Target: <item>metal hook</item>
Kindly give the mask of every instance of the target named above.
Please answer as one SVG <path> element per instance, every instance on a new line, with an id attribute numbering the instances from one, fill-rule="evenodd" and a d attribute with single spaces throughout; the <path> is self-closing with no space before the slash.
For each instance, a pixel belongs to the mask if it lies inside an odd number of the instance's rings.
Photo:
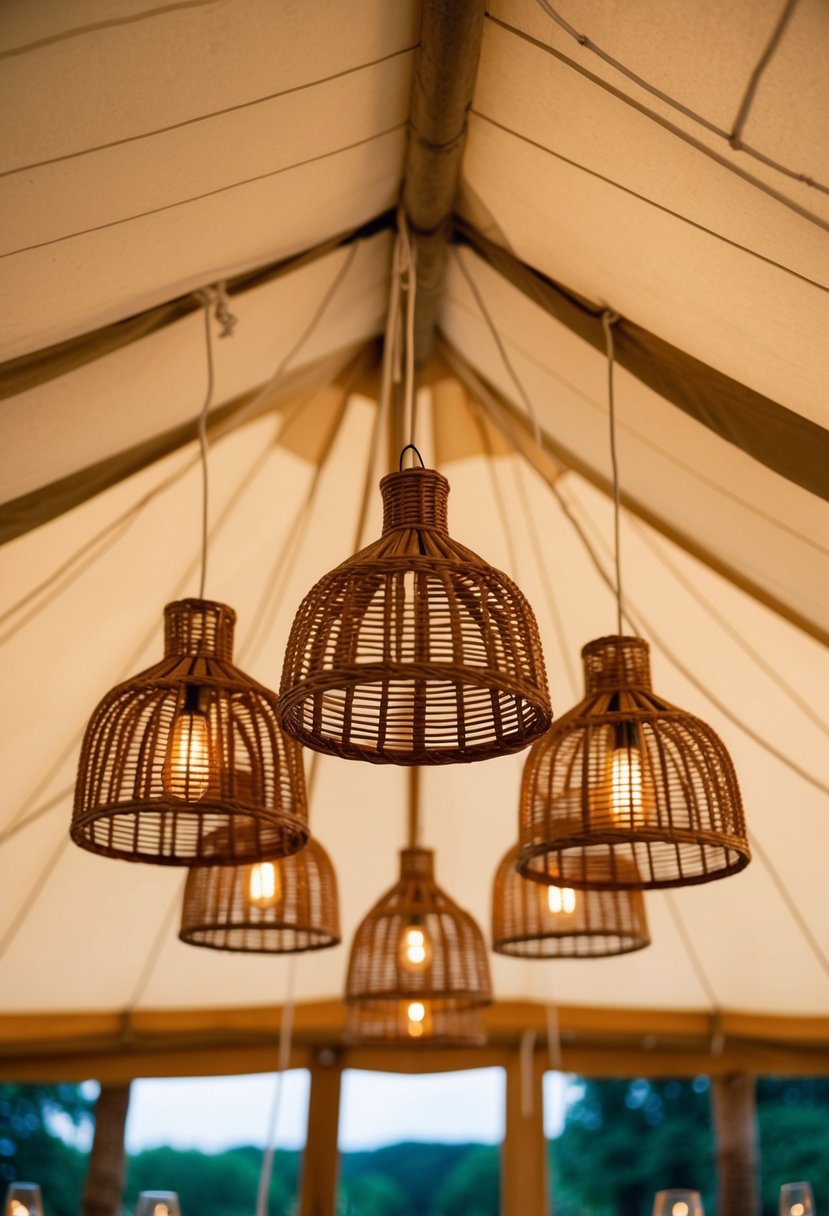
<path id="1" fill-rule="evenodd" d="M 420 461 L 421 468 L 425 468 L 425 463 L 421 454 L 417 447 L 412 443 L 408 443 L 401 450 L 399 462 L 399 471 L 403 471 L 403 459 L 407 450 L 412 450 Z"/>

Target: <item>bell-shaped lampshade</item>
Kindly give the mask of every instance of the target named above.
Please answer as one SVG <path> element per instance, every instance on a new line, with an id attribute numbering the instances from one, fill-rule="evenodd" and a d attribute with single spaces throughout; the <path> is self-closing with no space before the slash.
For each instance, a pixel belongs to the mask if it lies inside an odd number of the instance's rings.
<path id="1" fill-rule="evenodd" d="M 195 865 L 254 861 L 292 854 L 303 846 L 308 837 L 306 796 L 300 748 L 283 734 L 277 721 L 276 695 L 246 675 L 231 662 L 235 612 L 224 604 L 191 598 L 165 607 L 165 656 L 160 662 L 109 692 L 92 715 L 84 737 L 76 786 L 71 833 L 74 842 L 89 851 L 112 857 L 161 864 Z M 222 832 L 227 851 L 220 857 L 209 842 Z"/>
<path id="2" fill-rule="evenodd" d="M 414 468 L 387 475 L 381 483 L 385 514 L 381 539 L 350 558 L 321 579 L 300 604 L 286 648 L 279 705 L 283 729 L 306 746 L 346 758 L 411 765 L 476 761 L 522 749 L 547 730 L 552 717 L 535 614 L 514 582 L 450 537 L 447 526 L 448 481 L 435 470 Z"/>
<path id="3" fill-rule="evenodd" d="M 310 951 L 338 945 L 341 939 L 340 933 L 336 876 L 329 857 L 318 841 L 312 837 L 301 851 L 288 857 L 237 866 L 202 866 L 191 869 L 186 881 L 179 938 L 188 944 L 221 950 L 278 954 Z M 216 842 L 220 850 L 224 849 L 223 840 Z"/>
<path id="4" fill-rule="evenodd" d="M 517 845 L 506 853 L 496 872 L 492 898 L 492 948 L 496 953 L 523 958 L 596 958 L 623 954 L 642 949 L 650 944 L 643 893 L 636 889 L 609 890 L 596 888 L 578 890 L 531 882 L 521 877 L 516 868 L 519 851 Z M 618 866 L 634 868 L 632 863 L 619 859 Z M 598 883 L 602 875 L 596 870 L 591 877 Z"/>
<path id="5" fill-rule="evenodd" d="M 532 748 L 523 771 L 519 833 L 519 871 L 528 879 L 576 888 L 675 887 L 701 883 L 735 873 L 748 865 L 750 855 L 739 789 L 731 758 L 715 732 L 701 720 L 669 704 L 651 690 L 648 643 L 636 637 L 612 636 L 593 641 L 582 649 L 587 695 Z M 601 880 L 594 883 L 597 864 Z"/>
<path id="6" fill-rule="evenodd" d="M 375 1043 L 384 1041 L 398 1046 L 415 1045 L 421 1042 L 430 1046 L 453 1047 L 483 1046 L 487 1040 L 480 1007 L 461 1007 L 457 1003 L 434 1000 L 415 1000 L 395 1001 L 383 1000 L 350 1003 L 347 1008 L 346 1039 L 352 1043 Z"/>
<path id="7" fill-rule="evenodd" d="M 356 1010 L 348 1017 L 351 1038 L 425 1043 L 466 1042 L 463 1031 L 480 1035 L 480 1024 L 455 1016 L 492 1002 L 492 991 L 486 951 L 481 932 L 471 915 L 459 907 L 434 881 L 433 852 L 416 846 L 401 850 L 401 873 L 398 882 L 377 902 L 358 927 L 352 945 L 346 985 L 346 1003 Z"/>

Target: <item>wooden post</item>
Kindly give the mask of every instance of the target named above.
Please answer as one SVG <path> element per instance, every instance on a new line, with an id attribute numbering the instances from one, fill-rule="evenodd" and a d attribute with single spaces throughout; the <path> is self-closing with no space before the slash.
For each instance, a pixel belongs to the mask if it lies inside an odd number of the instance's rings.
<path id="1" fill-rule="evenodd" d="M 759 1212 L 759 1162 L 755 1097 L 755 1078 L 743 1073 L 734 1073 L 712 1077 L 712 1110 L 715 1133 L 718 1180 L 718 1216 L 756 1216 Z"/>
<path id="2" fill-rule="evenodd" d="M 501 1196 L 503 1216 L 547 1216 L 549 1209 L 547 1151 L 543 1125 L 542 1060 L 534 1050 L 523 1068 L 520 1050 L 509 1061 L 506 1071 L 506 1126 L 502 1154 Z"/>
<path id="3" fill-rule="evenodd" d="M 329 1049 L 320 1051 L 311 1067 L 311 1083 L 306 1144 L 303 1156 L 301 1192 L 301 1216 L 335 1216 L 339 1161 L 338 1148 L 338 1135 L 341 1077 L 341 1065 L 335 1053 Z"/>
<path id="4" fill-rule="evenodd" d="M 96 1105 L 94 1138 L 83 1193 L 82 1216 L 119 1216 L 123 1191 L 125 1158 L 124 1133 L 130 1094 L 130 1082 L 124 1084 L 102 1085 Z"/>

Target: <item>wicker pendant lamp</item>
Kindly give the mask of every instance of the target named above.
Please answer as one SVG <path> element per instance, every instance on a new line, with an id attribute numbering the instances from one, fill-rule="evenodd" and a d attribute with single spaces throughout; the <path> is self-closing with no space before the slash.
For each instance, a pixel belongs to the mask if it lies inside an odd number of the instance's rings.
<path id="1" fill-rule="evenodd" d="M 174 865 L 214 865 L 269 860 L 298 851 L 308 839 L 306 796 L 300 748 L 281 733 L 276 714 L 276 696 L 232 664 L 234 611 L 225 604 L 191 598 L 165 606 L 165 655 L 161 661 L 108 693 L 91 716 L 82 745 L 71 829 L 72 840 L 91 852 L 134 861 Z"/>
<path id="2" fill-rule="evenodd" d="M 187 944 L 228 951 L 282 954 L 324 949 L 340 944 L 340 933 L 336 877 L 330 858 L 318 841 L 312 837 L 301 851 L 290 856 L 246 865 L 228 866 L 202 866 L 191 869 L 185 887 L 179 938 Z M 219 853 L 227 851 L 223 832 L 216 834 L 213 841 Z"/>
<path id="3" fill-rule="evenodd" d="M 300 750 L 279 729 L 275 695 L 239 669 L 232 660 L 235 613 L 228 605 L 204 599 L 208 542 L 207 422 L 213 387 L 212 308 L 225 336 L 231 332 L 236 319 L 230 315 L 222 287 L 203 292 L 208 388 L 198 422 L 203 481 L 201 574 L 199 596 L 168 604 L 165 609 L 165 655 L 160 662 L 111 690 L 94 711 L 82 742 L 70 836 L 81 848 L 110 857 L 168 865 L 228 864 L 268 860 L 297 852 L 308 839 L 306 796 Z"/>
<path id="4" fill-rule="evenodd" d="M 480 761 L 524 748 L 548 729 L 551 717 L 543 658 L 534 613 L 513 581 L 450 537 L 447 526 L 448 482 L 432 469 L 412 468 L 388 475 L 380 482 L 384 505 L 383 537 L 324 576 L 304 599 L 294 622 L 285 655 L 279 709 L 284 730 L 308 747 L 346 758 L 407 765 Z"/>
<path id="5" fill-rule="evenodd" d="M 519 850 L 517 846 L 509 850 L 501 861 L 495 876 L 492 901 L 492 948 L 495 953 L 524 958 L 597 958 L 624 954 L 645 948 L 651 942 L 641 890 L 574 889 L 530 882 L 520 876 L 516 868 Z M 601 873 L 594 871 L 591 877 L 597 882 L 601 880 Z"/>
<path id="6" fill-rule="evenodd" d="M 345 997 L 348 1007 L 347 1033 L 352 1040 L 453 1045 L 480 1043 L 482 1039 L 482 1024 L 470 1014 L 493 1001 L 487 956 L 482 934 L 471 915 L 462 909 L 438 886 L 434 878 L 433 851 L 418 846 L 419 824 L 417 770 L 413 770 L 409 806 L 409 846 L 401 851 L 401 878 L 373 907 L 356 930 L 349 961 Z"/>
<path id="7" fill-rule="evenodd" d="M 619 530 L 620 492 L 615 437 L 612 322 L 609 313 L 603 317 L 608 349 L 610 428 L 614 476 L 617 634 L 592 641 L 582 649 L 586 696 L 533 747 L 525 765 L 521 790 L 518 869 L 523 876 L 540 882 L 575 888 L 662 888 L 694 885 L 735 873 L 748 865 L 750 855 L 739 788 L 731 759 L 723 743 L 708 725 L 654 694 L 651 685 L 648 643 L 638 637 L 624 636 Z"/>

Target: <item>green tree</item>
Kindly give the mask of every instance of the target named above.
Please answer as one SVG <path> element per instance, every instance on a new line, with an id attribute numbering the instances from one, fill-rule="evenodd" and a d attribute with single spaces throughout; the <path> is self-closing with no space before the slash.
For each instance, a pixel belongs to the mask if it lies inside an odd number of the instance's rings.
<path id="1" fill-rule="evenodd" d="M 144 1151 L 129 1159 L 125 1192 L 126 1211 L 132 1211 L 139 1193 L 143 1190 L 167 1189 L 176 1191 L 180 1200 L 183 1216 L 195 1216 L 213 1211 L 221 1212 L 223 1216 L 248 1216 L 255 1209 L 263 1150 L 252 1147 L 234 1149 L 218 1154 L 207 1154 L 192 1150 L 180 1150 L 163 1147 Z M 290 1216 L 296 1195 L 299 1166 L 299 1153 L 278 1152 L 275 1157 L 269 1196 L 271 1216 Z"/>
<path id="2" fill-rule="evenodd" d="M 454 1168 L 436 1195 L 432 1210 L 433 1216 L 500 1216 L 500 1149 L 496 1146 L 478 1145 L 470 1147 L 463 1158 Z"/>
<path id="3" fill-rule="evenodd" d="M 67 1142 L 64 1138 L 91 1128 L 93 1099 L 85 1095 L 81 1086 L 67 1084 L 51 1085 L 0 1084 L 0 1194 L 10 1181 L 25 1180 L 39 1183 L 43 1194 L 44 1204 L 50 1216 L 76 1216 L 80 1209 L 87 1154 Z"/>

